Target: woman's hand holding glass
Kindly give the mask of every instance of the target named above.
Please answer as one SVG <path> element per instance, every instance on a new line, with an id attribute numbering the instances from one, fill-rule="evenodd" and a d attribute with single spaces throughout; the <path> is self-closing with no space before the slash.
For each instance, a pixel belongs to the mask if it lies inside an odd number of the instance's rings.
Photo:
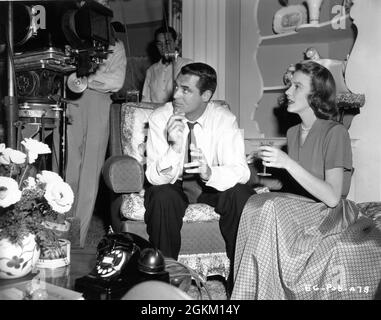
<path id="1" fill-rule="evenodd" d="M 260 143 L 259 152 L 259 156 L 262 160 L 263 167 L 263 171 L 258 173 L 256 173 L 260 176 L 271 176 L 271 174 L 267 172 L 266 171 L 267 164 L 264 157 L 264 152 L 266 151 L 265 147 L 268 147 L 273 146 L 274 143 L 271 141 L 263 141 Z"/>
<path id="2" fill-rule="evenodd" d="M 262 160 L 262 161 L 264 168 L 264 172 L 266 173 L 265 168 L 268 167 L 282 168 L 286 168 L 288 162 L 290 158 L 287 154 L 278 148 L 273 146 L 274 144 L 272 141 L 271 145 L 268 141 L 263 143 L 262 142 L 259 148 L 259 155 Z M 265 174 L 267 175 L 271 175 L 272 174 Z M 257 174 L 260 175 L 260 173 Z"/>

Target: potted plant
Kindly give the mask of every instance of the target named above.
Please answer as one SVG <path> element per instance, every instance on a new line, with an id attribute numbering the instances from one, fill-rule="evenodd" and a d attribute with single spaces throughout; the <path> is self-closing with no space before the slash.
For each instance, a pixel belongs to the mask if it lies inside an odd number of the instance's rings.
<path id="1" fill-rule="evenodd" d="M 68 243 L 60 239 L 63 231 L 70 226 L 66 214 L 71 208 L 74 198 L 73 190 L 59 175 L 51 171 L 44 170 L 39 172 L 36 167 L 38 155 L 51 153 L 50 148 L 45 144 L 34 139 L 26 138 L 21 143 L 22 151 L 7 148 L 4 144 L 0 144 L 0 278 L 14 278 L 21 277 L 29 273 L 38 261 L 50 260 L 61 258 L 69 259 Z"/>

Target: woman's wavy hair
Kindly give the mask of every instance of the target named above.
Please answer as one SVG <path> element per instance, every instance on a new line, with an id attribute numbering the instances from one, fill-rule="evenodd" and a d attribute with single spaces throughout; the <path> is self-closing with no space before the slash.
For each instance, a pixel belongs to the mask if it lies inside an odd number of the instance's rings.
<path id="1" fill-rule="evenodd" d="M 307 96 L 307 101 L 317 117 L 323 119 L 336 119 L 338 111 L 336 101 L 336 88 L 335 81 L 331 73 L 328 69 L 316 62 L 312 61 L 305 61 L 295 64 L 295 72 L 299 71 L 309 76 L 311 80 L 311 93 Z"/>

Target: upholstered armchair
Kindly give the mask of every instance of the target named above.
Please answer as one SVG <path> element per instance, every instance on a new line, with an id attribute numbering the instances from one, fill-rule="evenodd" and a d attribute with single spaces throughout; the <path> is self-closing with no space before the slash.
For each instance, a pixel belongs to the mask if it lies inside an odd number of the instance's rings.
<path id="1" fill-rule="evenodd" d="M 143 203 L 145 178 L 145 147 L 148 123 L 148 118 L 152 111 L 161 104 L 128 102 L 120 104 L 112 104 L 110 114 L 110 140 L 109 144 L 110 156 L 106 161 L 103 170 L 104 181 L 111 191 L 112 202 L 111 207 L 111 218 L 112 226 L 115 232 L 124 231 L 134 233 L 148 240 L 148 235 L 146 231 L 146 226 L 143 219 L 145 210 Z M 215 213 L 213 208 L 205 204 L 191 204 L 187 208 L 181 233 L 182 241 L 179 261 L 186 264 L 204 276 L 221 275 L 226 278 L 229 271 L 229 261 L 225 252 L 225 243 L 219 229 L 219 215 Z M 224 105 L 229 107 L 224 101 L 218 101 Z"/>

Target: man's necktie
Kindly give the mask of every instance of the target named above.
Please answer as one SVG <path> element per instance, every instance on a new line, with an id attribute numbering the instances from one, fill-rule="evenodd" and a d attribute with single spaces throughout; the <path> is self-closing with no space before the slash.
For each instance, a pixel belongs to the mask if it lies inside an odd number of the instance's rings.
<path id="1" fill-rule="evenodd" d="M 195 147 L 196 145 L 196 140 L 193 129 L 194 129 L 194 127 L 197 123 L 198 122 L 193 123 L 189 122 L 187 122 L 188 128 L 189 126 L 189 131 L 186 144 L 184 164 L 192 161 L 191 154 L 190 146 L 192 143 Z"/>
<path id="2" fill-rule="evenodd" d="M 200 184 L 200 179 L 198 174 L 187 174 L 184 169 L 183 176 L 183 189 L 188 198 L 190 203 L 197 203 L 197 199 L 202 192 L 202 188 Z M 187 139 L 184 160 L 184 164 L 187 163 L 192 162 L 190 146 L 192 144 L 196 147 L 196 140 L 193 129 L 197 122 L 193 123 L 187 122 L 189 129 L 189 133 Z"/>

